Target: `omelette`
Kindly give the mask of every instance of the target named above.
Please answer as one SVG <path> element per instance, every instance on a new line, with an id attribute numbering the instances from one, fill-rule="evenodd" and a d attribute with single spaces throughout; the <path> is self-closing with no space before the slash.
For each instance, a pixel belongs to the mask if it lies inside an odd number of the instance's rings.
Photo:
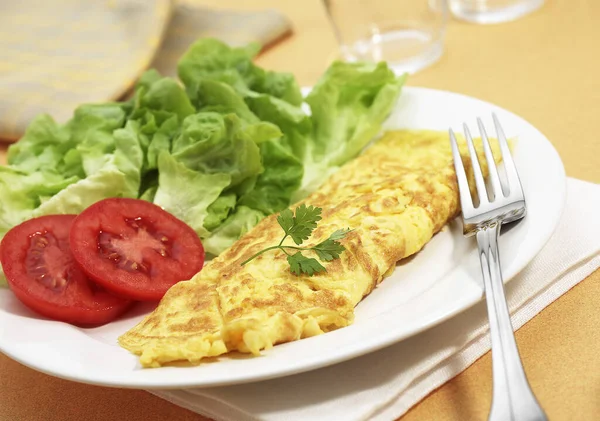
<path id="1" fill-rule="evenodd" d="M 328 179 L 319 189 L 292 208 L 301 203 L 322 208 L 322 219 L 304 246 L 310 247 L 326 239 L 335 230 L 349 228 L 353 230 L 341 241 L 346 249 L 339 258 L 325 264 L 326 270 L 312 276 L 292 274 L 284 253 L 277 249 L 263 254 L 243 266 L 242 262 L 259 251 L 278 242 L 283 233 L 274 215 L 267 217 L 223 253 L 211 261 L 191 280 L 178 283 L 170 289 L 153 312 L 119 338 L 120 345 L 138 356 L 143 367 L 158 367 L 169 362 L 185 360 L 195 364 L 202 359 L 234 351 L 256 354 L 275 345 L 317 335 L 347 326 L 353 322 L 355 306 L 395 269 L 397 262 L 416 253 L 459 212 L 459 196 L 447 132 L 402 130 L 389 132 L 360 156 L 345 165 Z M 466 170 L 472 172 L 466 145 L 462 139 L 461 150 Z M 483 171 L 487 173 L 480 142 L 476 143 Z M 497 142 L 492 142 L 493 155 L 500 157 Z"/>

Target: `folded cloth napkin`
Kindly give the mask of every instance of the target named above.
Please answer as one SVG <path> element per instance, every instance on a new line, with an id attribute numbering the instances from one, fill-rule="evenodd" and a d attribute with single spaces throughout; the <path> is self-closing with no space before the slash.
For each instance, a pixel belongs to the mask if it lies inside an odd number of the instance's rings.
<path id="1" fill-rule="evenodd" d="M 289 421 L 300 420 L 395 420 L 432 391 L 464 370 L 490 349 L 485 303 L 481 302 L 476 306 L 430 330 L 374 353 L 322 369 L 283 378 L 250 384 L 206 389 L 194 389 L 150 392 L 175 404 L 220 421 L 281 420 Z M 600 267 L 600 223 L 596 217 L 600 206 L 600 185 L 568 178 L 567 191 L 567 203 L 557 229 L 545 247 L 523 271 L 506 285 L 506 292 L 514 328 L 518 329 L 556 299 Z"/>
<path id="2" fill-rule="evenodd" d="M 290 22 L 275 10 L 248 11 L 240 12 L 199 6 L 200 0 L 57 0 L 46 2 L 35 0 L 21 0 L 14 2 L 3 2 L 0 11 L 0 140 L 15 140 L 21 137 L 31 120 L 40 113 L 48 113 L 61 123 L 68 119 L 78 104 L 114 100 L 124 95 L 147 67 L 156 67 L 167 75 L 176 75 L 176 62 L 191 43 L 201 37 L 216 37 L 235 45 L 256 41 L 264 45 L 271 43 L 290 30 Z"/>
<path id="3" fill-rule="evenodd" d="M 176 76 L 176 66 L 179 59 L 193 42 L 202 37 L 214 37 L 234 46 L 239 46 L 254 42 L 266 45 L 278 39 L 290 30 L 291 24 L 287 18 L 278 11 L 271 9 L 256 11 L 233 11 L 214 9 L 199 6 L 200 0 L 180 0 L 174 11 L 162 44 L 151 66 L 160 71 L 162 75 Z"/>

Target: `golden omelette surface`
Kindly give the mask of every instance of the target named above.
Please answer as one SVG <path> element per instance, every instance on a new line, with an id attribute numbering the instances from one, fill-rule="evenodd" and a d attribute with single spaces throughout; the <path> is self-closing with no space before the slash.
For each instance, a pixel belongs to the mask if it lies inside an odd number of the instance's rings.
<path id="1" fill-rule="evenodd" d="M 274 215 L 268 216 L 229 249 L 207 264 L 192 280 L 178 283 L 169 290 L 156 309 L 136 326 L 119 338 L 120 345 L 138 355 L 143 366 L 156 367 L 172 361 L 185 360 L 195 363 L 203 358 L 233 351 L 257 353 L 276 344 L 316 335 L 351 324 L 355 306 L 395 269 L 396 262 L 419 251 L 441 228 L 459 213 L 458 193 L 447 132 L 405 130 L 388 133 L 362 155 L 344 166 L 303 202 L 323 208 L 322 219 L 306 245 L 313 245 L 324 240 L 336 229 L 347 228 L 354 229 L 341 241 L 347 250 L 336 260 L 324 264 L 328 271 L 311 276 L 296 276 L 291 273 L 284 253 L 277 250 L 263 254 L 243 267 L 241 263 L 255 253 L 278 242 L 284 234 Z M 471 167 L 462 141 L 463 161 L 469 172 Z M 495 156 L 500 156 L 496 141 L 491 143 Z M 486 162 L 482 157 L 479 143 L 480 162 Z"/>

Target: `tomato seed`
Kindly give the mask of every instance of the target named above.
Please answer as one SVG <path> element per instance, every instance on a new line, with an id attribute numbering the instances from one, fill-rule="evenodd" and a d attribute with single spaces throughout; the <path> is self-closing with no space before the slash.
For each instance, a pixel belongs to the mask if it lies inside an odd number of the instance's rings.
<path id="1" fill-rule="evenodd" d="M 71 262 L 70 256 L 61 250 L 58 240 L 50 232 L 38 232 L 30 236 L 30 242 L 25 261 L 27 274 L 44 286 L 57 292 L 65 289 L 68 283 L 68 276 L 64 268 L 68 266 Z"/>
<path id="2" fill-rule="evenodd" d="M 161 257 L 168 257 L 170 254 L 169 238 L 163 234 L 157 233 L 152 224 L 145 221 L 141 218 L 127 219 L 126 217 L 125 221 L 128 226 L 135 229 L 135 233 L 131 235 L 122 234 L 116 235 L 103 231 L 98 234 L 98 248 L 100 255 L 114 262 L 118 268 L 132 272 L 142 272 L 147 273 L 151 263 L 143 261 L 142 254 L 144 249 L 151 249 L 157 252 Z"/>

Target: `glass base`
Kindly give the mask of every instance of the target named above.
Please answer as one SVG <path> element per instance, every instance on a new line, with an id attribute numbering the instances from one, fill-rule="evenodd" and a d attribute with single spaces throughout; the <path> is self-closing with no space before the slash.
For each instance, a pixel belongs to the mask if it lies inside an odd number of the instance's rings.
<path id="1" fill-rule="evenodd" d="M 501 1 L 497 0 L 450 0 L 450 9 L 453 15 L 457 18 L 468 22 L 480 24 L 493 24 L 506 22 L 516 20 L 540 8 L 543 4 L 544 0 Z"/>
<path id="2" fill-rule="evenodd" d="M 398 75 L 406 73 L 413 74 L 436 63 L 441 57 L 443 53 L 443 45 L 441 41 L 439 41 L 435 44 L 430 45 L 429 49 L 423 52 L 419 55 L 406 60 L 388 62 L 388 64 L 393 71 Z"/>
<path id="3" fill-rule="evenodd" d="M 417 28 L 404 28 L 375 34 L 371 38 L 359 40 L 352 45 L 342 48 L 341 54 L 343 59 L 347 61 L 366 61 L 373 62 L 386 61 L 392 70 L 398 74 L 407 73 L 411 74 L 431 65 L 440 59 L 443 53 L 443 42 L 441 36 L 433 37 L 430 31 Z"/>

